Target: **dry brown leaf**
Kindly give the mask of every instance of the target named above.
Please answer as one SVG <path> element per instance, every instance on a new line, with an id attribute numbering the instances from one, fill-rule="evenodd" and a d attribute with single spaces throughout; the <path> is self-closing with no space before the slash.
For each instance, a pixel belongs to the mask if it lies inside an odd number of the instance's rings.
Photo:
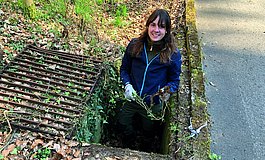
<path id="1" fill-rule="evenodd" d="M 8 148 L 2 151 L 2 155 L 5 157 L 11 152 L 13 151 L 16 146 L 15 144 L 12 144 L 8 146 Z"/>
<path id="2" fill-rule="evenodd" d="M 70 140 L 65 143 L 66 144 L 71 147 L 75 147 L 79 145 L 79 142 Z"/>
<path id="3" fill-rule="evenodd" d="M 56 153 L 62 156 L 63 158 L 67 157 L 67 154 L 66 154 L 64 149 L 61 149 Z"/>
<path id="4" fill-rule="evenodd" d="M 48 124 L 49 121 L 47 119 L 44 119 L 43 118 L 42 123 L 47 124 Z"/>
<path id="5" fill-rule="evenodd" d="M 1 154 L 5 157 L 10 153 L 10 151 L 6 149 L 7 150 L 3 150 Z"/>
<path id="6" fill-rule="evenodd" d="M 31 150 L 32 149 L 39 145 L 40 143 L 42 145 L 44 143 L 42 139 L 38 139 L 34 140 L 34 141 L 31 146 Z"/>
<path id="7" fill-rule="evenodd" d="M 76 157 L 76 158 L 80 156 L 80 150 L 76 150 L 75 152 L 74 150 L 74 157 Z"/>
<path id="8" fill-rule="evenodd" d="M 107 160 L 118 160 L 116 158 L 108 157 L 104 158 Z"/>
<path id="9" fill-rule="evenodd" d="M 60 148 L 60 144 L 54 143 L 53 148 L 54 149 L 58 152 L 59 151 L 61 147 Z"/>
<path id="10" fill-rule="evenodd" d="M 23 141 L 22 141 L 18 139 L 17 139 L 15 143 L 16 143 L 17 146 L 19 146 L 23 144 L 25 142 Z"/>
<path id="11" fill-rule="evenodd" d="M 52 158 L 52 160 L 62 160 L 60 159 L 65 158 L 59 153 L 55 153 Z"/>
<path id="12" fill-rule="evenodd" d="M 67 155 L 69 154 L 72 155 L 73 151 L 70 147 L 68 147 L 64 150 Z"/>
<path id="13" fill-rule="evenodd" d="M 48 148 L 46 147 L 52 148 L 53 145 L 52 145 L 54 141 L 50 141 L 44 145 L 43 148 Z"/>
<path id="14" fill-rule="evenodd" d="M 30 159 L 34 159 L 35 155 L 37 155 L 37 152 L 33 153 L 30 157 Z"/>

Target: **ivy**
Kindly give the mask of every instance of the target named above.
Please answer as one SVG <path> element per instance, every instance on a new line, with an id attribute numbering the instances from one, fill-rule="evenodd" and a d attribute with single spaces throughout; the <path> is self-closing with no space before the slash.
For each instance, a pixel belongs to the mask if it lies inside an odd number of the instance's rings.
<path id="1" fill-rule="evenodd" d="M 104 69 L 100 80 L 98 84 L 95 88 L 93 93 L 87 102 L 84 106 L 84 113 L 83 117 L 79 121 L 77 127 L 77 131 L 76 136 L 79 141 L 98 143 L 100 142 L 101 137 L 103 133 L 103 124 L 108 123 L 108 118 L 115 115 L 115 109 L 117 106 L 117 101 L 123 97 L 122 85 L 120 81 L 118 72 L 114 65 L 109 62 L 105 62 L 103 65 Z"/>

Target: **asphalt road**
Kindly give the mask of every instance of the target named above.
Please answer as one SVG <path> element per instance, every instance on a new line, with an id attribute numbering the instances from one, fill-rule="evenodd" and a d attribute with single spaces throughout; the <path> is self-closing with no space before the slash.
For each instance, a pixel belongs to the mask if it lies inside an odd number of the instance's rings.
<path id="1" fill-rule="evenodd" d="M 197 12 L 197 27 L 205 58 L 203 65 L 206 79 L 206 95 L 209 101 L 209 105 L 208 109 L 212 120 L 211 135 L 212 141 L 211 146 L 212 152 L 222 156 L 222 160 L 265 160 L 265 0 L 196 0 L 195 4 Z"/>

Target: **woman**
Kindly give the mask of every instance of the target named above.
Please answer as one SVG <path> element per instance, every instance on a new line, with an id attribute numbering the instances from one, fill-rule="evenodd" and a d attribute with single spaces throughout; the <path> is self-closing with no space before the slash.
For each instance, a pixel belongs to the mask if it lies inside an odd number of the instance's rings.
<path id="1" fill-rule="evenodd" d="M 153 112 L 161 112 L 162 103 L 168 100 L 169 96 L 166 95 L 162 96 L 153 96 L 159 91 L 163 90 L 164 87 L 169 87 L 171 93 L 176 92 L 179 86 L 181 67 L 181 56 L 179 50 L 176 48 L 173 37 L 171 33 L 171 22 L 170 17 L 167 11 L 163 9 L 157 9 L 151 14 L 146 23 L 146 28 L 140 37 L 131 40 L 131 41 L 127 47 L 123 58 L 120 70 L 120 76 L 125 88 L 125 96 L 128 100 L 120 111 L 118 121 L 124 135 L 124 145 L 129 147 L 134 140 L 136 133 L 133 124 L 133 116 L 138 113 L 141 118 L 142 126 L 144 133 L 147 137 L 151 137 L 154 129 L 154 121 L 149 118 L 145 109 L 134 101 L 136 94 L 141 97 L 148 106 L 152 105 Z"/>

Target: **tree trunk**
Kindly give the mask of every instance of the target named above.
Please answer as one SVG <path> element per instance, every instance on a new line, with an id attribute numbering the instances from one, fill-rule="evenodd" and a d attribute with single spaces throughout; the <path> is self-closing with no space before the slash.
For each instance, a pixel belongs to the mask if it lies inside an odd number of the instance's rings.
<path id="1" fill-rule="evenodd" d="M 36 10 L 35 5 L 33 0 L 23 0 L 24 6 L 24 14 L 25 14 L 31 18 L 31 19 L 35 18 L 36 14 Z"/>

